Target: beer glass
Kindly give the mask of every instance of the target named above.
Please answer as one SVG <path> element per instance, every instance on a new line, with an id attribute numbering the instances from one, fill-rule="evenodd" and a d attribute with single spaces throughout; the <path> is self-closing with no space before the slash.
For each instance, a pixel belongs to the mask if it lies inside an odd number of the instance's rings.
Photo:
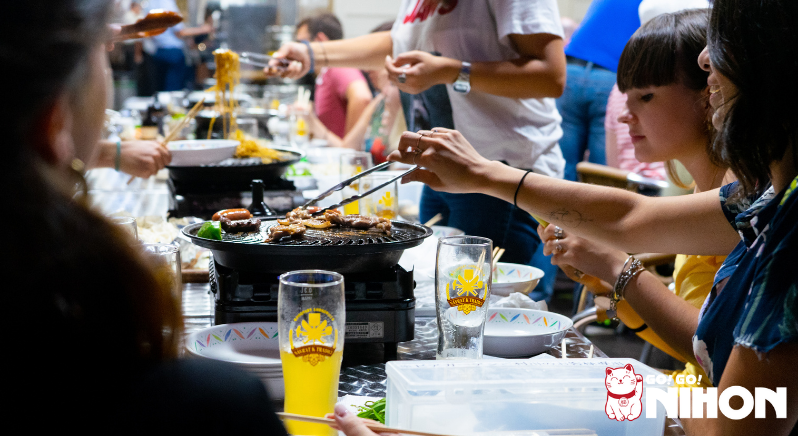
<path id="1" fill-rule="evenodd" d="M 367 215 L 376 216 L 388 219 L 396 219 L 398 216 L 398 182 L 396 181 L 385 186 L 379 190 L 360 200 L 360 214 Z M 388 181 L 395 176 L 393 173 L 386 173 L 376 172 L 362 178 L 359 188 L 360 195 Z"/>
<path id="2" fill-rule="evenodd" d="M 439 335 L 436 359 L 482 359 L 483 337 L 492 278 L 491 263 L 492 241 L 486 238 L 470 236 L 454 236 L 439 239 L 438 243 L 436 263 L 436 307 Z"/>
<path id="3" fill-rule="evenodd" d="M 137 228 L 137 223 L 136 218 L 128 216 L 109 216 L 108 218 L 112 223 L 131 235 L 136 241 L 138 239 Z"/>
<path id="4" fill-rule="evenodd" d="M 357 151 L 353 151 L 340 154 L 340 179 L 344 180 L 349 178 L 372 167 L 373 163 L 371 154 L 367 152 Z M 346 198 L 359 193 L 359 185 L 360 179 L 341 190 L 341 195 Z M 344 206 L 343 210 L 344 214 L 358 214 L 360 211 L 359 201 L 355 201 Z"/>
<path id="5" fill-rule="evenodd" d="M 170 244 L 154 243 L 156 244 L 143 244 L 143 248 L 146 254 L 153 260 L 156 270 L 156 274 L 165 277 L 171 284 L 173 296 L 178 303 L 182 305 L 182 282 L 181 259 L 178 245 Z"/>
<path id="6" fill-rule="evenodd" d="M 342 359 L 345 329 L 344 278 L 339 273 L 319 270 L 303 270 L 284 273 L 280 278 L 278 304 L 278 334 L 285 387 L 284 412 L 321 417 L 333 412 L 338 394 L 339 375 Z M 294 435 L 314 435 L 335 436 L 338 432 L 325 425 L 294 421 L 286 421 L 288 433 Z"/>

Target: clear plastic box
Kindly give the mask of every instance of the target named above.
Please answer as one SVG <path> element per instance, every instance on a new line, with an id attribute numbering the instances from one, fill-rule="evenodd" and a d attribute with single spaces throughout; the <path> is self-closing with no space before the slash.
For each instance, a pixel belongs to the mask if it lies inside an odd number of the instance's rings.
<path id="1" fill-rule="evenodd" d="M 663 435 L 666 414 L 664 406 L 658 402 L 656 418 L 646 418 L 646 396 L 649 389 L 663 389 L 668 386 L 653 386 L 645 382 L 648 376 L 663 374 L 633 359 L 534 359 L 528 360 L 400 361 L 391 361 L 385 366 L 388 378 L 386 424 L 392 427 L 455 435 L 486 434 L 496 432 L 517 432 L 546 429 L 587 429 L 599 436 L 620 436 Z M 605 411 L 607 396 L 605 383 L 606 367 L 619 368 L 631 363 L 636 373 L 643 376 L 642 414 L 633 421 L 618 421 L 609 419 Z"/>

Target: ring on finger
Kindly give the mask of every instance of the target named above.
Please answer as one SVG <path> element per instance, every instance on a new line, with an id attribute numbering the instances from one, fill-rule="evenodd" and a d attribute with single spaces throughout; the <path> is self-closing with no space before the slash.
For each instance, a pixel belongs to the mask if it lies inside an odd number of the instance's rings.
<path id="1" fill-rule="evenodd" d="M 406 81 L 407 77 L 406 73 L 407 69 L 405 68 L 403 68 L 401 73 L 398 75 L 397 80 L 399 83 L 404 84 Z"/>
<path id="2" fill-rule="evenodd" d="M 562 253 L 564 250 L 563 246 L 560 244 L 556 244 L 555 248 L 557 252 Z"/>
<path id="3" fill-rule="evenodd" d="M 424 134 L 419 132 L 419 135 L 421 136 L 418 137 L 416 146 L 414 152 L 416 154 L 421 154 L 423 151 L 420 146 L 420 142 L 423 137 L 425 136 Z"/>
<path id="4" fill-rule="evenodd" d="M 563 239 L 564 237 L 564 233 L 563 229 L 558 226 L 555 226 L 555 228 L 554 235 L 556 239 Z"/>

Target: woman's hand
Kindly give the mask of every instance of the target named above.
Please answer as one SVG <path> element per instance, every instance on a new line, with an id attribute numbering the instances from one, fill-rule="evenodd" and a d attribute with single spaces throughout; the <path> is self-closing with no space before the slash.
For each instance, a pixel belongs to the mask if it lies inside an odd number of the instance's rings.
<path id="1" fill-rule="evenodd" d="M 390 56 L 386 56 L 385 67 L 389 74 L 389 78 L 401 91 L 412 94 L 418 94 L 437 84 L 450 84 L 455 82 L 463 62 L 453 59 L 434 55 L 421 51 L 411 51 L 398 55 L 394 60 Z M 405 78 L 404 84 L 399 78 L 403 73 Z"/>
<path id="2" fill-rule="evenodd" d="M 403 133 L 398 148 L 388 156 L 388 160 L 424 167 L 402 178 L 403 183 L 418 181 L 426 184 L 435 190 L 456 193 L 466 193 L 483 192 L 488 183 L 486 176 L 497 166 L 504 168 L 510 168 L 498 162 L 488 160 L 477 153 L 459 131 L 442 128 L 436 128 L 431 131 L 409 132 Z"/>
<path id="3" fill-rule="evenodd" d="M 268 77 L 279 76 L 283 78 L 298 79 L 307 74 L 310 69 L 310 54 L 306 45 L 302 43 L 292 42 L 287 42 L 281 46 L 279 50 L 273 55 L 273 59 L 269 61 L 269 67 L 264 68 L 264 74 Z M 287 66 L 279 60 L 291 61 Z"/>
<path id="4" fill-rule="evenodd" d="M 342 404 L 336 404 L 334 414 L 329 414 L 325 417 L 335 419 L 335 425 L 331 425 L 334 429 L 342 431 L 348 436 L 376 436 L 379 434 L 366 427 L 365 423 L 367 422 L 372 425 L 377 426 L 383 426 L 378 422 L 359 418 Z M 392 435 L 399 436 L 395 433 L 381 433 L 378 435 Z"/>
<path id="5" fill-rule="evenodd" d="M 538 226 L 538 232 L 544 244 L 544 255 L 552 255 L 551 261 L 553 265 L 570 266 L 587 275 L 596 277 L 608 283 L 614 283 L 620 273 L 624 263 L 628 257 L 627 253 L 609 248 L 601 244 L 568 233 L 556 226 L 550 225 L 546 227 Z M 558 234 L 562 237 L 557 238 Z"/>
<path id="6" fill-rule="evenodd" d="M 155 174 L 161 169 L 171 162 L 171 154 L 168 149 L 157 142 L 153 141 L 123 141 L 121 146 L 120 165 L 120 170 L 131 175 L 143 178 L 147 178 Z"/>

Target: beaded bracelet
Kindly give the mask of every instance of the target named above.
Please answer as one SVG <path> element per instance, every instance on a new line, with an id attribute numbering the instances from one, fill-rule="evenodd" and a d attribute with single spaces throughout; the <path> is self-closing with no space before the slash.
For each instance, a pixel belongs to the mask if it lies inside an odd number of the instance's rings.
<path id="1" fill-rule="evenodd" d="M 310 60 L 310 65 L 309 74 L 313 74 L 315 71 L 315 62 L 313 49 L 311 47 L 310 43 L 306 40 L 300 40 L 299 42 L 305 44 L 308 50 L 308 52 Z"/>
<path id="2" fill-rule="evenodd" d="M 638 274 L 644 270 L 644 268 L 641 262 L 633 256 L 629 256 L 626 261 L 618 278 L 615 284 L 613 291 L 610 295 L 610 308 L 607 312 L 607 316 L 617 321 L 617 303 L 624 299 L 624 295 L 625 289 L 629 282 Z M 629 265 L 628 269 L 625 268 Z"/>
<path id="3" fill-rule="evenodd" d="M 121 159 L 121 140 L 117 140 L 116 143 L 116 153 L 114 163 L 114 167 L 116 171 L 120 171 Z"/>

